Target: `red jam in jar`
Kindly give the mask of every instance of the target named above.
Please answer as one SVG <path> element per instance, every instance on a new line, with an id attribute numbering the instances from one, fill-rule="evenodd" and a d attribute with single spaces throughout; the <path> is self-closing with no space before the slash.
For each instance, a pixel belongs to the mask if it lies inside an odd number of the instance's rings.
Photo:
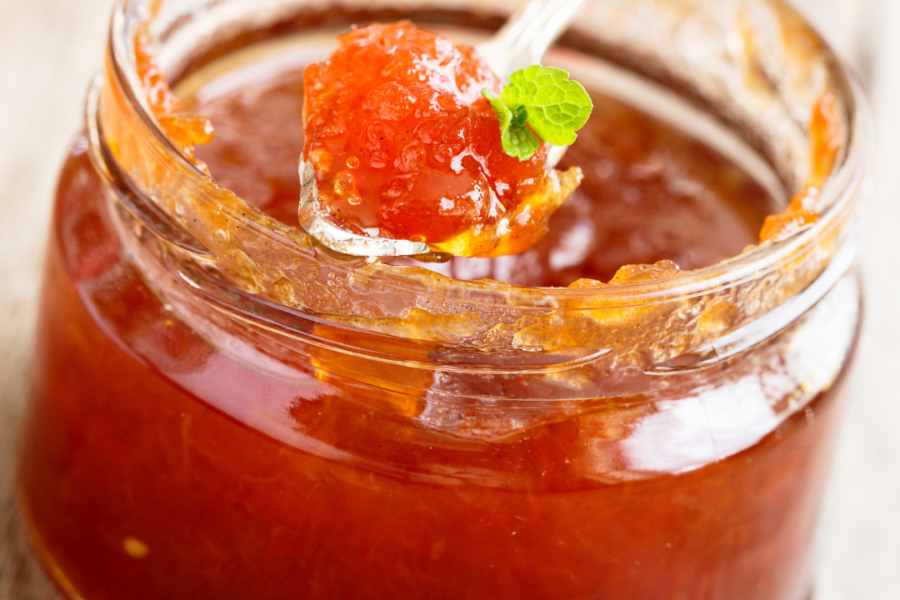
<path id="1" fill-rule="evenodd" d="M 24 435 L 19 478 L 21 503 L 37 552 L 63 593 L 72 600 L 390 599 L 802 600 L 808 592 L 809 550 L 841 412 L 844 384 L 858 336 L 860 291 L 853 267 L 857 180 L 847 182 L 834 206 L 812 205 L 811 195 L 827 199 L 834 166 L 854 167 L 851 95 L 825 47 L 808 44 L 783 55 L 826 69 L 811 80 L 828 87 L 802 99 L 810 117 L 772 145 L 772 161 L 801 165 L 783 189 L 799 190 L 791 207 L 810 212 L 802 223 L 784 212 L 760 245 L 759 231 L 788 196 L 714 145 L 634 106 L 602 86 L 588 84 L 595 111 L 562 163 L 583 169 L 584 182 L 550 218 L 548 234 L 525 252 L 490 258 L 455 257 L 445 263 L 350 259 L 322 250 L 297 229 L 298 158 L 325 147 L 341 170 L 358 153 L 357 186 L 391 187 L 354 141 L 369 117 L 341 128 L 347 146 L 303 135 L 303 89 L 335 75 L 303 71 L 333 50 L 332 27 L 397 18 L 398 14 L 305 5 L 278 21 L 248 1 L 245 16 L 204 52 L 168 66 L 179 101 L 140 108 L 128 69 L 148 73 L 115 42 L 102 85 L 91 91 L 87 136 L 79 136 L 61 172 L 48 250 L 34 364 L 31 412 Z M 596 2 L 556 58 L 574 68 L 607 64 L 590 36 L 634 31 L 613 17 L 643 22 L 649 15 Z M 406 206 L 389 219 L 378 209 L 355 211 L 349 225 L 392 227 L 402 238 L 441 232 L 449 237 L 474 222 L 469 208 L 437 224 Z M 174 28 L 153 42 L 166 48 L 202 18 L 163 1 L 155 21 Z M 447 165 L 430 152 L 415 155 L 411 183 L 430 194 Z M 487 108 L 443 106 L 437 130 L 458 117 L 477 144 Z M 483 21 L 455 6 L 411 15 L 426 28 Z M 140 10 L 114 18 L 113 40 L 131 39 Z M 538 164 L 498 162 L 485 186 Z M 471 80 L 497 82 L 463 51 Z M 768 14 L 806 32 L 791 12 Z M 395 139 L 407 135 L 399 119 L 390 126 Z M 361 101 L 378 86 L 360 80 Z M 811 89 L 795 71 L 787 84 Z M 367 32 L 359 28 L 343 39 L 346 46 Z M 454 94 L 480 93 L 463 81 Z"/>

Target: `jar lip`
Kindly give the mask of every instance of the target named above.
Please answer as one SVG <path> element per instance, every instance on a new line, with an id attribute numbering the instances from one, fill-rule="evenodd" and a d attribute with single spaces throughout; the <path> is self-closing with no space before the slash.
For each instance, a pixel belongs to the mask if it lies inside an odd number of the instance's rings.
<path id="1" fill-rule="evenodd" d="M 466 304 L 545 310 L 549 302 L 558 306 L 590 300 L 592 305 L 608 302 L 618 307 L 645 306 L 702 295 L 758 278 L 787 264 L 830 234 L 838 225 L 864 178 L 872 143 L 871 120 L 858 78 L 849 66 L 836 57 L 831 48 L 803 18 L 803 23 L 821 43 L 830 74 L 841 87 L 837 90 L 847 117 L 845 121 L 847 129 L 845 149 L 820 190 L 818 204 L 825 207 L 815 223 L 781 240 L 765 242 L 749 250 L 713 265 L 683 272 L 669 278 L 577 288 L 515 286 L 492 280 L 467 281 L 436 274 L 432 275 L 453 287 L 453 299 L 459 299 L 463 290 Z M 147 6 L 154 0 L 121 0 L 115 8 L 109 34 L 109 63 L 130 107 L 147 131 L 176 162 L 194 177 L 214 180 L 178 150 L 163 130 L 144 97 L 134 61 L 134 24 L 146 20 Z M 390 267 L 390 272 L 367 275 L 400 292 L 445 297 L 436 290 L 422 289 L 422 279 L 403 267 Z M 303 260 L 318 261 L 317 257 L 298 248 Z M 782 8 L 794 12 L 783 0 L 775 0 Z M 343 268 L 351 270 L 359 266 L 356 260 Z M 284 225 L 301 235 L 305 235 L 298 227 Z M 495 300 L 498 291 L 502 292 L 503 302 Z M 340 268 L 333 260 L 329 267 Z"/>

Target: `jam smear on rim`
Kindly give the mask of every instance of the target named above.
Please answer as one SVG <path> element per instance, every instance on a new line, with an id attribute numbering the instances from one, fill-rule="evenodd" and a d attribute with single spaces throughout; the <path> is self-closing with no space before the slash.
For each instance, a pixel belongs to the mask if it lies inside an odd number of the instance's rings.
<path id="1" fill-rule="evenodd" d="M 581 174 L 577 167 L 564 174 L 545 168 L 546 147 L 542 147 L 524 162 L 503 153 L 497 116 L 481 93 L 484 88 L 499 94 L 502 82 L 477 55 L 472 47 L 452 44 L 449 40 L 404 21 L 392 24 L 378 24 L 356 29 L 340 37 L 340 48 L 325 61 L 309 66 L 304 73 L 304 156 L 314 165 L 320 202 L 329 220 L 340 228 L 362 235 L 427 242 L 435 250 L 463 256 L 488 256 L 518 253 L 532 246 L 545 234 L 548 217 L 580 182 Z"/>

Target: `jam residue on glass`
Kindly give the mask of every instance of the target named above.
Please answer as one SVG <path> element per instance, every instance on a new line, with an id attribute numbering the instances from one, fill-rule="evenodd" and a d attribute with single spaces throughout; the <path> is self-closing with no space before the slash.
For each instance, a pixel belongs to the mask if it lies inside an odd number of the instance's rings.
<path id="1" fill-rule="evenodd" d="M 830 93 L 823 93 L 813 108 L 810 123 L 810 145 L 811 161 L 809 178 L 801 190 L 793 196 L 789 205 L 782 212 L 767 217 L 760 235 L 760 242 L 782 240 L 817 222 L 820 215 L 816 207 L 823 186 L 834 168 L 840 143 L 841 135 L 837 112 L 836 98 Z"/>
<path id="2" fill-rule="evenodd" d="M 206 171 L 205 165 L 195 159 L 195 146 L 209 143 L 214 137 L 214 129 L 212 123 L 206 116 L 182 111 L 179 99 L 171 90 L 167 79 L 150 48 L 149 20 L 138 28 L 134 40 L 134 47 L 136 68 L 148 105 L 163 131 L 178 150 L 202 170 Z"/>
<path id="3" fill-rule="evenodd" d="M 524 162 L 503 153 L 498 120 L 481 90 L 500 91 L 501 83 L 471 46 L 454 46 L 449 40 L 405 22 L 378 24 L 356 29 L 340 37 L 340 48 L 325 61 L 309 66 L 304 74 L 305 100 L 304 109 L 305 155 L 315 168 L 319 196 L 330 220 L 341 228 L 361 235 L 428 242 L 433 249 L 464 257 L 513 254 L 531 247 L 546 231 L 547 218 L 581 180 L 578 168 L 561 175 L 545 167 L 546 147 L 541 148 Z"/>

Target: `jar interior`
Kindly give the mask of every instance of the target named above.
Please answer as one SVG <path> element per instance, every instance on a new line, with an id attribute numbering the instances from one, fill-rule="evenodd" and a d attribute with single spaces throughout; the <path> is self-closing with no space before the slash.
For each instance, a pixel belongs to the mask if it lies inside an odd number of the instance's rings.
<path id="1" fill-rule="evenodd" d="M 745 247 L 756 243 L 765 217 L 783 208 L 787 194 L 769 166 L 731 131 L 661 86 L 636 77 L 602 60 L 560 49 L 549 56 L 546 62 L 565 68 L 588 86 L 595 101 L 594 115 L 559 167 L 579 166 L 586 174 L 583 184 L 554 215 L 547 236 L 533 248 L 521 254 L 488 259 L 454 257 L 447 262 L 431 263 L 405 259 L 383 259 L 387 264 L 420 267 L 460 280 L 490 279 L 516 285 L 539 287 L 567 287 L 579 278 L 607 281 L 625 264 L 651 264 L 667 259 L 688 270 L 706 267 L 741 253 Z M 296 165 L 303 150 L 303 68 L 328 56 L 342 30 L 301 33 L 269 40 L 232 52 L 188 74 L 174 86 L 185 110 L 208 117 L 216 129 L 216 138 L 195 150 L 215 181 L 286 225 L 296 225 L 300 188 Z M 457 42 L 476 43 L 485 37 L 472 31 L 424 24 Z"/>

